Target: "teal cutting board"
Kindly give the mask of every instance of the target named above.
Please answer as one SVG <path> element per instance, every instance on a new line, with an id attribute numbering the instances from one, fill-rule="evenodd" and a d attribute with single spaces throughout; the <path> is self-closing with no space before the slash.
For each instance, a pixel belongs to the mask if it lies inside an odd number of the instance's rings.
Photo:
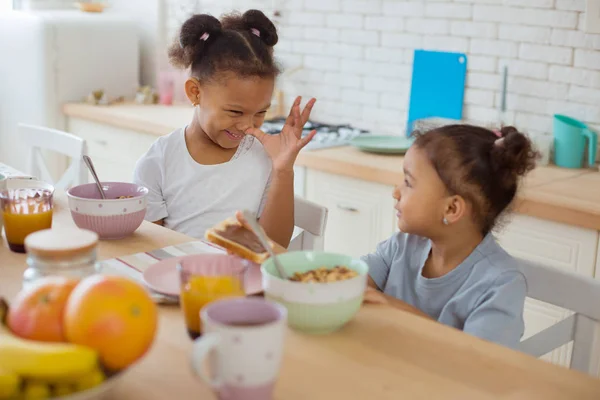
<path id="1" fill-rule="evenodd" d="M 414 50 L 414 57 L 407 126 L 407 136 L 413 131 L 413 122 L 419 119 L 433 117 L 455 119 L 462 119 L 462 113 L 467 66 L 467 55 L 460 53 L 419 50 Z"/>

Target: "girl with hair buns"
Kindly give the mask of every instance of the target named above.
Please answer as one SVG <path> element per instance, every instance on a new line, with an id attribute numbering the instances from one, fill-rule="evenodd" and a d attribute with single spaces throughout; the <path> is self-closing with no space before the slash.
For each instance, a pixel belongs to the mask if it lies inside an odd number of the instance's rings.
<path id="1" fill-rule="evenodd" d="M 369 266 L 369 286 L 365 298 L 367 302 L 386 303 L 401 309 L 408 309 L 481 338 L 512 347 L 517 345 L 523 333 L 523 308 L 526 295 L 526 281 L 515 260 L 497 244 L 491 232 L 499 217 L 513 201 L 521 177 L 533 168 L 537 156 L 528 138 L 512 127 L 505 127 L 499 132 L 468 125 L 449 125 L 418 135 L 404 160 L 404 183 L 392 193 L 395 200 L 400 232 L 378 245 L 375 252 L 363 258 Z"/>
<path id="2" fill-rule="evenodd" d="M 236 13 L 224 16 L 221 20 L 206 14 L 194 15 L 183 24 L 178 38 L 169 50 L 170 61 L 175 66 L 190 70 L 190 77 L 185 83 L 185 93 L 194 107 L 191 123 L 159 139 L 137 163 L 134 172 L 134 182 L 149 188 L 146 219 L 194 237 L 201 238 L 207 229 L 233 215 L 238 209 L 248 209 L 257 213 L 260 223 L 270 237 L 284 247 L 289 244 L 294 225 L 293 166 L 298 153 L 312 138 L 315 132 L 302 138 L 302 129 L 316 100 L 312 99 L 300 110 L 301 97 L 296 98 L 281 134 L 268 135 L 259 130 L 271 102 L 275 79 L 279 71 L 273 56 L 273 46 L 279 41 L 275 25 L 259 10 L 250 10 L 241 15 Z"/>

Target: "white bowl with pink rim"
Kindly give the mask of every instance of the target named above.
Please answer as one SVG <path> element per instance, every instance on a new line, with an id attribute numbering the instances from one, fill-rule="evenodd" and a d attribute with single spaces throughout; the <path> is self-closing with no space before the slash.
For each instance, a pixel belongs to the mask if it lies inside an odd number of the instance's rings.
<path id="1" fill-rule="evenodd" d="M 120 182 L 101 182 L 106 196 L 103 200 L 95 183 L 84 184 L 73 187 L 67 191 L 69 208 L 74 222 L 79 228 L 86 229 L 96 232 L 101 239 L 120 239 L 128 236 L 138 229 L 144 219 L 146 212 L 148 188 L 132 183 Z"/>

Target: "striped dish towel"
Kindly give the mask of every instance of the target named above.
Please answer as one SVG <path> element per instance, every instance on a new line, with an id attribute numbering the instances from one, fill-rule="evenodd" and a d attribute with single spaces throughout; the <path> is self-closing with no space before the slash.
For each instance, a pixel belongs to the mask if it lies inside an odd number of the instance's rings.
<path id="1" fill-rule="evenodd" d="M 162 260 L 170 258 L 196 254 L 209 253 L 225 254 L 225 251 L 221 248 L 204 241 L 194 241 L 145 252 L 128 255 L 106 260 L 100 261 L 101 273 L 126 276 L 144 284 L 143 273 L 150 266 Z M 168 300 L 166 296 L 155 294 L 154 295 L 156 301 Z"/>

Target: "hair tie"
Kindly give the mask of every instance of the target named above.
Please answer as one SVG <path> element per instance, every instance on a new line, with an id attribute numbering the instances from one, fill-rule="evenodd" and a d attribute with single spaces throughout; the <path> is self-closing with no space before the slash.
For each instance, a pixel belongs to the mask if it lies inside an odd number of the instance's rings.
<path id="1" fill-rule="evenodd" d="M 500 130 L 492 130 L 492 131 L 497 137 L 501 138 L 502 136 L 502 134 Z"/>
<path id="2" fill-rule="evenodd" d="M 255 35 L 260 38 L 261 34 L 260 36 L 260 32 L 259 30 L 255 28 L 251 28 L 250 31 Z"/>
<path id="3" fill-rule="evenodd" d="M 200 36 L 200 40 L 205 41 L 210 37 L 210 35 L 207 31 Z M 179 43 L 181 48 L 185 48 L 185 47 L 181 38 L 180 39 Z"/>

